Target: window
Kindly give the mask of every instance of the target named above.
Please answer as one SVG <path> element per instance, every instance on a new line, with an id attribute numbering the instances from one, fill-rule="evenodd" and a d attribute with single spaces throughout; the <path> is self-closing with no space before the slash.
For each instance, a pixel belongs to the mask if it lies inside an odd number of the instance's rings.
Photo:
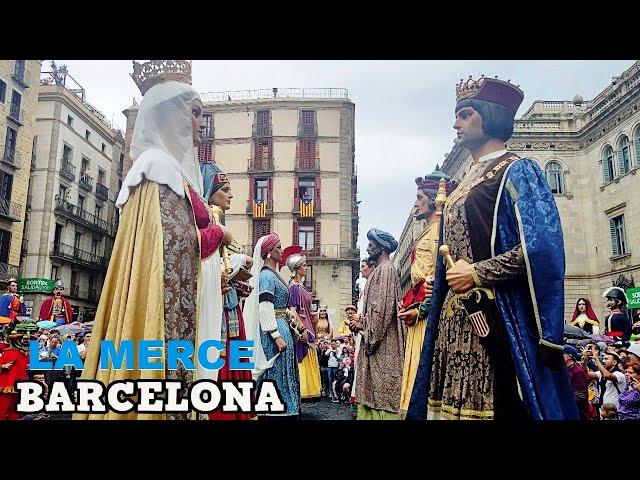
<path id="1" fill-rule="evenodd" d="M 9 260 L 9 254 L 11 243 L 11 232 L 1 229 L 0 230 L 0 262 L 7 264 Z"/>
<path id="2" fill-rule="evenodd" d="M 266 201 L 268 200 L 268 179 L 257 179 L 256 181 L 255 196 L 255 200 L 259 200 Z"/>
<path id="3" fill-rule="evenodd" d="M 82 159 L 81 169 L 80 173 L 82 174 L 88 172 L 89 168 L 89 160 L 85 158 Z"/>
<path id="4" fill-rule="evenodd" d="M 71 295 L 73 296 L 77 296 L 78 294 L 78 272 L 73 270 L 72 269 L 71 276 Z"/>
<path id="5" fill-rule="evenodd" d="M 88 141 L 90 137 L 90 132 L 89 130 L 85 130 L 85 139 Z"/>
<path id="6" fill-rule="evenodd" d="M 102 205 L 100 205 L 96 204 L 94 213 L 97 218 L 101 218 L 100 217 L 102 209 Z"/>
<path id="7" fill-rule="evenodd" d="M 21 99 L 22 95 L 17 91 L 13 90 L 10 108 L 10 117 L 17 120 L 21 120 Z"/>
<path id="8" fill-rule="evenodd" d="M 313 224 L 300 224 L 298 228 L 298 245 L 302 247 L 305 250 L 314 250 L 314 245 L 315 229 Z"/>
<path id="9" fill-rule="evenodd" d="M 545 173 L 547 181 L 550 187 L 553 194 L 565 194 L 564 178 L 564 174 L 562 166 L 558 162 L 552 161 L 546 165 L 545 169 Z"/>
<path id="10" fill-rule="evenodd" d="M 270 133 L 269 110 L 262 110 L 257 112 L 257 135 L 269 135 Z"/>
<path id="11" fill-rule="evenodd" d="M 5 148 L 3 154 L 3 159 L 7 162 L 11 163 L 15 163 L 16 150 L 17 138 L 17 131 L 11 127 L 7 127 L 6 137 L 5 142 Z"/>
<path id="12" fill-rule="evenodd" d="M 58 192 L 60 200 L 66 200 L 67 190 L 67 186 L 60 184 L 59 187 L 59 192 Z"/>
<path id="13" fill-rule="evenodd" d="M 6 99 L 6 89 L 7 83 L 2 80 L 0 80 L 0 103 L 4 103 Z"/>
<path id="14" fill-rule="evenodd" d="M 25 67 L 26 61 L 24 60 L 16 60 L 15 62 L 14 75 L 19 81 L 24 81 L 25 75 Z"/>
<path id="15" fill-rule="evenodd" d="M 71 162 L 73 152 L 72 148 L 66 145 L 64 145 L 63 148 L 63 160 L 67 162 Z"/>
<path id="16" fill-rule="evenodd" d="M 75 234 L 74 241 L 74 248 L 76 249 L 80 249 L 81 243 L 81 239 L 82 235 L 80 232 L 76 232 Z"/>
<path id="17" fill-rule="evenodd" d="M 626 234 L 624 222 L 624 215 L 621 215 L 610 219 L 610 228 L 612 248 L 612 256 L 617 256 L 627 254 Z"/>
<path id="18" fill-rule="evenodd" d="M 99 240 L 95 239 L 92 239 L 91 253 L 94 255 L 97 255 L 99 243 Z"/>
<path id="19" fill-rule="evenodd" d="M 59 278 L 59 267 L 55 266 L 52 266 L 51 274 L 50 279 L 54 280 L 58 280 Z"/>
<path id="20" fill-rule="evenodd" d="M 59 249 L 60 241 L 61 243 L 63 225 L 56 224 L 55 228 L 54 239 L 54 249 L 57 250 Z M 60 278 L 56 276 L 55 278 Z"/>
<path id="21" fill-rule="evenodd" d="M 85 208 L 85 203 L 86 197 L 79 195 L 78 198 L 78 207 L 82 210 L 86 209 Z"/>
<path id="22" fill-rule="evenodd" d="M 603 154 L 602 164 L 603 168 L 603 178 L 604 182 L 608 182 L 612 181 L 615 177 L 614 170 L 614 158 L 613 149 L 611 146 L 607 146 L 604 151 Z"/>
<path id="23" fill-rule="evenodd" d="M 298 186 L 299 198 L 302 200 L 313 200 L 315 196 L 315 179 L 301 178 L 299 181 Z"/>
<path id="24" fill-rule="evenodd" d="M 101 145 L 101 150 L 104 155 L 106 152 L 106 146 L 103 142 Z"/>
<path id="25" fill-rule="evenodd" d="M 311 110 L 302 110 L 301 113 L 302 124 L 304 125 L 313 126 L 315 125 L 315 111 Z"/>
<path id="26" fill-rule="evenodd" d="M 104 179 L 105 173 L 103 170 L 99 169 L 98 176 L 98 184 L 103 184 L 104 186 Z"/>
<path id="27" fill-rule="evenodd" d="M 71 127 L 73 123 L 73 119 L 74 120 L 72 116 L 70 115 L 68 115 L 67 118 L 67 125 Z"/>
<path id="28" fill-rule="evenodd" d="M 618 163 L 619 171 L 620 175 L 623 175 L 630 171 L 631 167 L 631 153 L 630 149 L 629 140 L 625 134 L 620 140 L 618 147 Z"/>
<path id="29" fill-rule="evenodd" d="M 3 171 L 0 171 L 0 199 L 7 203 L 11 201 L 12 189 L 13 179 L 13 175 L 7 173 Z M 1 205 L 4 211 L 4 205 Z M 8 208 L 5 209 L 8 210 Z"/>
<path id="30" fill-rule="evenodd" d="M 120 153 L 118 168 L 118 171 L 121 172 L 123 171 L 124 153 Z"/>
<path id="31" fill-rule="evenodd" d="M 213 137 L 212 128 L 212 115 L 210 114 L 203 114 L 204 126 L 203 130 L 201 135 L 203 139 L 206 138 L 211 138 Z"/>

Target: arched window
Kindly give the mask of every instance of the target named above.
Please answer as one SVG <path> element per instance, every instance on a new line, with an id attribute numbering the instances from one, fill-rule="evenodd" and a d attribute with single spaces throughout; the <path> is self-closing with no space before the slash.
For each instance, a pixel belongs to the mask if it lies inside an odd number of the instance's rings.
<path id="1" fill-rule="evenodd" d="M 545 166 L 545 173 L 547 181 L 550 187 L 553 194 L 565 194 L 564 175 L 562 166 L 558 162 L 552 161 Z"/>
<path id="2" fill-rule="evenodd" d="M 618 163 L 619 171 L 620 175 L 623 175 L 630 171 L 631 167 L 631 154 L 630 145 L 628 137 L 625 135 L 623 135 L 618 143 Z"/>
<path id="3" fill-rule="evenodd" d="M 603 178 L 604 182 L 608 182 L 612 181 L 615 177 L 614 164 L 614 158 L 613 149 L 611 146 L 607 146 L 603 152 L 602 166 L 603 170 Z"/>
<path id="4" fill-rule="evenodd" d="M 635 157 L 636 165 L 640 167 L 640 125 L 636 127 L 633 137 L 634 148 L 635 152 Z"/>

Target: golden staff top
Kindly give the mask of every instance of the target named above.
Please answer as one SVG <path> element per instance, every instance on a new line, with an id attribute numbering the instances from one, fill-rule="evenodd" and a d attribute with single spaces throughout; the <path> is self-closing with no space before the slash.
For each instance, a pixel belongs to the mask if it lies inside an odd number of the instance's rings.
<path id="1" fill-rule="evenodd" d="M 225 245 L 223 243 L 220 247 L 220 253 L 223 263 L 222 276 L 228 281 L 230 275 L 233 271 L 230 260 L 228 251 Z M 222 209 L 218 206 L 210 206 L 213 215 L 217 223 L 221 225 L 221 218 L 223 213 Z"/>
<path id="2" fill-rule="evenodd" d="M 439 185 L 436 197 L 434 202 L 436 207 L 436 214 L 440 219 L 443 214 L 443 209 L 447 198 L 446 187 L 446 182 L 444 178 L 439 179 Z"/>

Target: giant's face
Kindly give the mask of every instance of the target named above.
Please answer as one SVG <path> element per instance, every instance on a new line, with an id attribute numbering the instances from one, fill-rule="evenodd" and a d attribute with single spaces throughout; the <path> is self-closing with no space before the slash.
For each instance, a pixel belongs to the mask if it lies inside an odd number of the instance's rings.
<path id="1" fill-rule="evenodd" d="M 583 300 L 579 300 L 577 304 L 578 310 L 578 311 L 582 313 L 586 312 L 586 302 Z"/>
<path id="2" fill-rule="evenodd" d="M 60 287 L 55 287 L 53 292 L 55 297 L 61 297 L 64 290 L 64 288 Z"/>
<path id="3" fill-rule="evenodd" d="M 202 142 L 201 136 L 201 132 L 204 127 L 204 118 L 202 115 L 202 102 L 198 99 L 194 99 L 192 103 L 192 115 L 193 137 L 193 142 L 194 146 L 198 147 Z"/>
<path id="4" fill-rule="evenodd" d="M 282 256 L 282 249 L 281 242 L 278 242 L 274 248 L 270 251 L 270 255 L 271 257 L 276 263 L 279 262 Z"/>
<path id="5" fill-rule="evenodd" d="M 225 211 L 229 210 L 231 205 L 231 199 L 234 197 L 231 191 L 231 187 L 229 183 L 226 183 L 214 193 L 210 196 L 209 201 L 210 204 L 218 206 Z"/>
<path id="6" fill-rule="evenodd" d="M 8 285 L 8 292 L 13 294 L 17 293 L 17 283 L 12 281 Z"/>
<path id="7" fill-rule="evenodd" d="M 457 132 L 458 143 L 467 148 L 473 148 L 486 142 L 490 138 L 482 131 L 482 117 L 476 110 L 469 106 L 462 108 L 456 112 L 456 119 L 453 127 Z"/>
<path id="8" fill-rule="evenodd" d="M 421 220 L 425 219 L 435 208 L 434 202 L 420 189 L 418 189 L 416 195 L 416 200 L 414 204 L 415 209 L 415 215 L 416 219 Z"/>

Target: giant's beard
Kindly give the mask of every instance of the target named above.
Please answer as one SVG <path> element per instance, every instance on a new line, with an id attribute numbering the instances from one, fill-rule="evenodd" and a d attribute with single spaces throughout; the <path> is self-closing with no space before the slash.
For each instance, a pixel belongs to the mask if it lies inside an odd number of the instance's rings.
<path id="1" fill-rule="evenodd" d="M 377 263 L 377 262 L 379 258 L 382 253 L 382 249 L 381 247 L 376 245 L 375 249 L 371 254 L 370 252 L 369 258 Z"/>

